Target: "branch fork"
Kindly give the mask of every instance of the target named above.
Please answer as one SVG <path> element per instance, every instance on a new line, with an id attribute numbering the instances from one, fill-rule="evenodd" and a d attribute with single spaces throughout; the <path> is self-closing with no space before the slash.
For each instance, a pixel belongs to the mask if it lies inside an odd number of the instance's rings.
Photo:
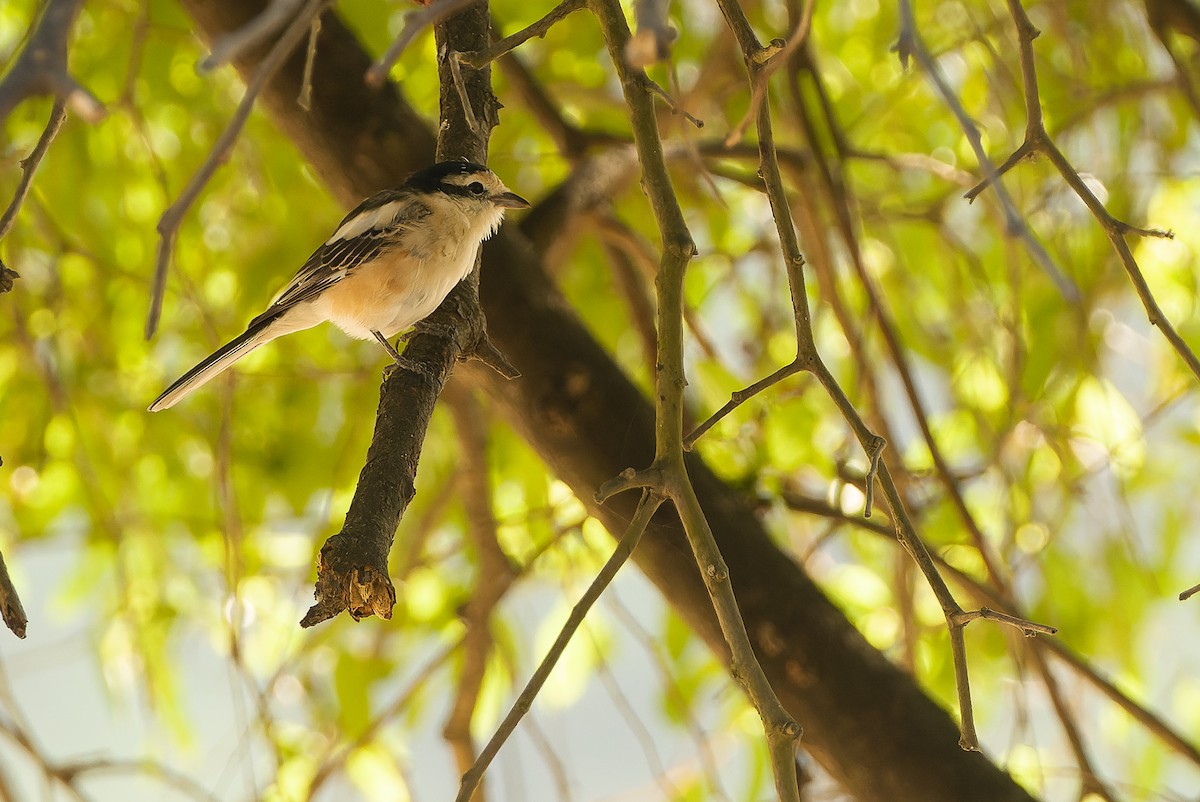
<path id="1" fill-rule="evenodd" d="M 41 16 L 21 53 L 17 56 L 8 73 L 0 83 L 0 124 L 6 119 L 15 107 L 28 98 L 37 96 L 52 95 L 89 123 L 99 123 L 108 113 L 103 103 L 73 77 L 67 67 L 69 38 L 75 21 L 83 5 L 83 0 L 47 0 Z"/>

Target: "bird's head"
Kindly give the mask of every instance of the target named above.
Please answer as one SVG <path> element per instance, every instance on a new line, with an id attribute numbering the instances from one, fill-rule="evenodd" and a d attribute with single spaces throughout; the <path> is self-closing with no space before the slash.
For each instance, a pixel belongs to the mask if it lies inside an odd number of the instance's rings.
<path id="1" fill-rule="evenodd" d="M 506 210 L 527 208 L 531 205 L 523 198 L 510 191 L 492 171 L 483 165 L 466 161 L 448 161 L 438 163 L 415 173 L 407 179 L 406 186 L 437 206 L 448 204 L 459 209 L 464 215 L 478 220 L 485 229 L 484 238 L 493 233 L 499 225 Z"/>

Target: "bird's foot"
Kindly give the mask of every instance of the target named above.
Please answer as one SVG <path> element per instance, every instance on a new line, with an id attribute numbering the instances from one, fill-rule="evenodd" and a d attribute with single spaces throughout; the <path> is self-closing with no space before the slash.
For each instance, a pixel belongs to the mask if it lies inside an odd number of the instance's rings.
<path id="1" fill-rule="evenodd" d="M 377 330 L 373 330 L 372 333 L 375 338 L 391 357 L 396 364 L 400 366 L 408 366 L 401 353 Z M 402 336 L 397 343 L 402 343 L 407 340 L 407 336 Z"/>

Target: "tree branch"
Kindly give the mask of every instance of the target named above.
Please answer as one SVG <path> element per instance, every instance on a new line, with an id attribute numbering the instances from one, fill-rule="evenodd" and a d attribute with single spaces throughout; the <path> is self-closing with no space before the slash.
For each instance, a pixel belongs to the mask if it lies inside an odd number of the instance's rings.
<path id="1" fill-rule="evenodd" d="M 17 215 L 32 185 L 33 176 L 66 118 L 66 102 L 58 98 L 53 105 L 49 119 L 35 147 L 26 158 L 21 161 L 22 176 L 13 197 L 0 220 L 0 240 L 7 236 L 15 223 Z"/>
<path id="2" fill-rule="evenodd" d="M 636 548 L 662 498 L 652 493 L 645 493 L 633 517 L 611 556 L 572 610 L 555 641 L 491 738 L 480 754 L 475 763 L 463 776 L 455 802 L 469 802 L 489 765 L 529 709 L 571 639 L 592 606 L 608 586 Z"/>
<path id="3" fill-rule="evenodd" d="M 958 122 L 989 182 L 994 182 L 997 170 L 984 149 L 979 129 L 954 93 L 916 28 L 910 0 L 897 0 L 900 11 L 900 29 L 896 48 L 905 67 L 910 56 L 914 57 Z M 1021 239 L 1034 261 L 1051 280 L 1065 299 L 1073 303 L 1079 300 L 1079 291 L 1073 282 L 1061 272 L 1044 247 L 1035 237 L 1017 210 L 1014 202 L 1002 183 L 996 183 L 996 195 L 1004 215 L 1007 233 Z"/>
<path id="4" fill-rule="evenodd" d="M 389 371 L 382 387 L 372 442 L 342 531 L 328 540 L 319 553 L 316 603 L 300 623 L 307 628 L 347 608 L 356 620 L 371 613 L 389 619 L 396 594 L 388 577 L 387 560 L 396 528 L 415 492 L 416 473 L 426 431 L 436 402 L 456 361 L 476 356 L 509 379 L 517 372 L 488 340 L 486 323 L 478 298 L 478 264 L 470 276 L 457 286 L 435 312 L 418 325 L 405 353 L 409 366 Z M 439 61 L 441 119 L 437 145 L 437 160 L 465 158 L 482 163 L 486 161 L 488 138 L 498 119 L 499 106 L 490 88 L 490 68 L 463 67 L 449 53 L 480 48 L 487 41 L 489 26 L 486 4 L 477 4 L 435 24 Z"/>
<path id="5" fill-rule="evenodd" d="M 13 63 L 8 73 L 0 83 L 0 123 L 6 120 L 15 107 L 28 98 L 38 96 L 51 95 L 68 106 L 83 119 L 91 123 L 98 123 L 107 114 L 104 105 L 70 75 L 67 66 L 69 37 L 76 18 L 83 5 L 83 0 L 47 0 L 42 13 L 25 47 Z"/>
<path id="6" fill-rule="evenodd" d="M 28 619 L 18 594 L 9 574 L 7 566 L 2 555 L 0 555 L 0 614 L 6 626 L 19 638 L 25 639 Z"/>
<path id="7" fill-rule="evenodd" d="M 457 53 L 456 57 L 462 62 L 476 68 L 480 68 L 509 53 L 530 39 L 536 37 L 543 38 L 551 27 L 572 13 L 586 7 L 586 0 L 563 0 L 551 12 L 525 28 L 494 43 L 480 51 L 468 53 Z"/>
<path id="8" fill-rule="evenodd" d="M 204 162 L 177 199 L 161 216 L 157 228 L 160 238 L 156 258 L 149 310 L 145 327 L 145 336 L 148 340 L 156 332 L 162 311 L 167 275 L 175 238 L 186 214 L 217 170 L 227 159 L 259 95 L 287 58 L 295 50 L 311 23 L 334 0 L 308 0 L 303 10 L 295 17 L 258 66 L 247 86 L 241 102 Z"/>
<path id="9" fill-rule="evenodd" d="M 1027 121 L 1025 139 L 1003 166 L 1010 167 L 1035 151 L 1045 155 L 1071 189 L 1088 208 L 1110 241 L 1142 304 L 1151 325 L 1156 326 L 1190 371 L 1200 380 L 1200 359 L 1167 318 L 1158 304 L 1125 238 L 1127 234 L 1133 233 L 1145 236 L 1172 237 L 1170 232 L 1136 227 L 1115 218 L 1093 192 L 1047 132 L 1044 125 L 1033 47 L 1033 41 L 1040 33 L 1032 23 L 1019 0 L 1006 0 L 1017 33 L 1018 51 L 1023 81 Z M 998 180 L 1001 171 L 997 171 L 967 194 L 972 197 L 990 183 L 998 193 L 1003 190 Z"/>
<path id="10" fill-rule="evenodd" d="M 626 61 L 631 38 L 622 12 L 615 0 L 590 0 L 589 6 L 599 22 L 624 93 L 643 176 L 642 185 L 650 201 L 662 241 L 662 254 L 656 286 L 658 290 L 655 453 L 651 471 L 660 471 L 662 479 L 656 486 L 674 502 L 730 652 L 730 672 L 745 691 L 763 723 L 776 789 L 782 802 L 800 802 L 795 762 L 795 749 L 802 730 L 780 702 L 756 657 L 731 584 L 728 570 L 683 461 L 683 390 L 686 385 L 683 351 L 684 274 L 696 250 L 668 174 L 653 105 L 645 87 L 644 74 Z"/>

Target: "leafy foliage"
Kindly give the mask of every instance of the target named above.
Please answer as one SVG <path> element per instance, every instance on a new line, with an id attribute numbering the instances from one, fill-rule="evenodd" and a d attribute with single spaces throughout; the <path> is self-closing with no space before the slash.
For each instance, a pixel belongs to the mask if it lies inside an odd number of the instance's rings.
<path id="1" fill-rule="evenodd" d="M 21 275 L 0 319 L 1 544 L 32 613 L 35 638 L 12 656 L 32 666 L 71 636 L 74 681 L 101 685 L 109 710 L 77 725 L 92 737 L 69 748 L 44 739 L 52 766 L 104 747 L 103 720 L 144 710 L 144 730 L 118 747 L 201 776 L 232 754 L 233 769 L 210 787 L 217 797 L 323 798 L 426 798 L 452 787 L 456 773 L 434 742 L 463 664 L 440 653 L 458 642 L 480 562 L 460 506 L 463 447 L 449 414 L 438 413 L 424 448 L 417 497 L 398 532 L 392 561 L 402 600 L 392 623 L 336 623 L 302 636 L 295 625 L 310 592 L 314 548 L 340 524 L 366 449 L 382 361 L 379 349 L 322 328 L 288 337 L 246 359 L 237 372 L 164 415 L 141 411 L 168 380 L 243 328 L 340 215 L 290 142 L 257 112 L 179 232 L 161 331 L 150 343 L 142 338 L 158 218 L 208 153 L 243 89 L 232 69 L 196 75 L 204 49 L 174 2 L 88 3 L 71 42 L 71 68 L 111 109 L 101 125 L 70 120 L 55 142 L 0 256 Z M 971 205 L 960 196 L 983 175 L 959 126 L 925 76 L 888 52 L 900 24 L 893 4 L 864 0 L 817 9 L 806 55 L 775 75 L 769 95 L 805 255 L 819 349 L 861 412 L 886 435 L 921 535 L 957 574 L 955 592 L 986 606 L 971 584 L 1009 593 L 1027 616 L 1059 626 L 1061 643 L 1195 741 L 1200 704 L 1186 679 L 1198 658 L 1177 593 L 1200 579 L 1196 529 L 1197 381 L 1148 322 L 1102 230 L 1045 160 L 1021 163 L 1004 177 L 1028 232 L 1079 289 L 1079 302 L 1065 300 L 1006 222 L 990 189 Z M 1161 307 L 1195 348 L 1200 209 L 1192 194 L 1197 122 L 1139 2 L 1031 2 L 1046 128 L 1112 214 L 1132 224 L 1173 230 L 1175 238 L 1129 240 Z M 677 3 L 672 63 L 649 72 L 704 128 L 662 109 L 678 190 L 701 254 L 687 273 L 689 418 L 698 421 L 794 355 L 792 306 L 751 140 L 725 150 L 721 141 L 750 108 L 741 57 L 713 7 Z M 698 449 L 723 477 L 760 501 L 764 520 L 870 639 L 952 709 L 954 682 L 941 611 L 900 549 L 861 520 L 866 462 L 842 419 L 810 378 L 794 377 L 747 402 L 698 441 Z M 568 783 L 578 799 L 656 781 L 667 799 L 759 798 L 769 782 L 742 701 L 688 628 L 633 576 L 616 587 L 635 602 L 601 607 L 534 716 L 551 734 L 530 737 L 509 769 L 533 799 L 588 748 L 564 736 L 568 719 L 615 705 L 596 679 L 609 670 L 630 695 L 654 704 L 633 709 L 661 753 L 657 765 L 631 760 Z M 520 579 L 499 607 L 475 731 L 484 736 L 609 548 L 595 520 L 515 434 L 489 419 L 488 465 L 498 542 Z M 490 163 L 521 194 L 538 198 L 570 176 L 580 154 L 561 151 L 550 128 L 570 127 L 593 152 L 629 141 L 629 125 L 596 24 L 579 12 L 517 51 L 559 117 L 540 121 L 510 67 L 498 67 L 495 88 L 505 107 Z M 598 214 L 556 250 L 555 279 L 600 341 L 645 390 L 654 370 L 636 297 L 650 298 L 659 237 L 633 167 Z M 973 686 L 987 750 L 1044 799 L 1069 799 L 1090 788 L 1021 638 L 978 622 L 967 634 Z M 1022 143 L 1023 89 L 1010 17 L 999 1 L 917 3 L 917 26 L 997 163 Z M 1198 765 L 1124 713 L 1063 661 L 1049 662 L 1101 780 L 1131 798 L 1171 798 L 1197 785 Z M 434 119 L 438 92 L 432 37 L 424 34 L 392 70 L 409 100 Z M 383 51 L 403 24 L 404 8 L 347 0 L 337 7 L 374 53 Z M 41 134 L 50 103 L 27 101 L 4 122 L 4 186 Z M 990 575 L 920 427 L 923 416 L 1004 582 Z M 0 55 L 14 53 L 37 10 L 33 0 L 0 5 Z M 764 39 L 791 31 L 798 3 L 746 3 Z M 19 692 L 4 701 L 10 719 L 35 732 L 62 710 Z M 548 8 L 506 0 L 491 4 L 503 33 L 531 23 Z M 192 663 L 228 672 L 217 714 Z M 615 717 L 605 735 L 625 740 L 638 726 Z M 18 692 L 34 679 L 11 668 Z M 498 798 L 522 798 L 495 780 Z"/>

